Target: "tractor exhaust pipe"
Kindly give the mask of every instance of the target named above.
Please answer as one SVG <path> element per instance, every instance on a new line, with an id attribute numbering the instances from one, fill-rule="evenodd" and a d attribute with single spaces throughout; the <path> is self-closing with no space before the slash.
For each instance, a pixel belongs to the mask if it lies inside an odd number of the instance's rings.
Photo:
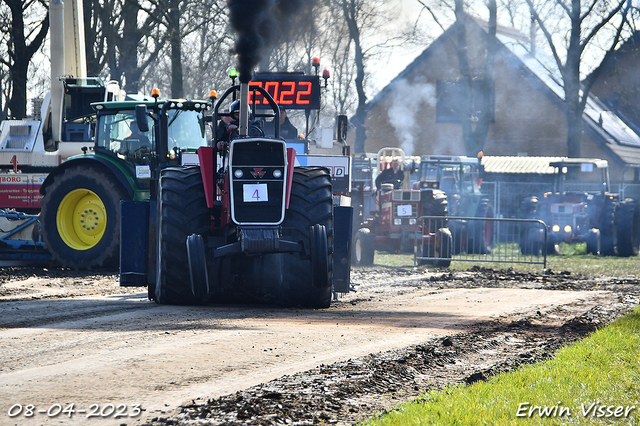
<path id="1" fill-rule="evenodd" d="M 240 102 L 239 121 L 239 136 L 244 137 L 248 136 L 249 110 L 249 83 L 240 83 L 240 89 L 239 98 Z"/>

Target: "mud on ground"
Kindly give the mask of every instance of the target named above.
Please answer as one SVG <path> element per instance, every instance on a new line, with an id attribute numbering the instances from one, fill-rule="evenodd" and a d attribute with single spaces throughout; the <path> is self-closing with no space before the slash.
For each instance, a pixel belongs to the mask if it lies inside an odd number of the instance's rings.
<path id="1" fill-rule="evenodd" d="M 596 329 L 609 323 L 640 303 L 640 284 L 637 277 L 618 278 L 581 276 L 565 272 L 542 275 L 475 267 L 466 271 L 445 270 L 437 271 L 380 268 L 352 271 L 352 281 L 357 292 L 333 302 L 335 308 L 363 305 L 373 302 L 391 292 L 409 292 L 418 289 L 436 292 L 445 289 L 492 287 L 497 288 L 518 288 L 575 291 L 582 290 L 602 290 L 610 292 L 609 303 L 585 311 L 576 304 L 563 305 L 547 311 L 505 316 L 460 329 L 457 334 L 437 338 L 399 350 L 383 352 L 315 368 L 211 400 L 195 400 L 175 412 L 159 415 L 146 422 L 146 426 L 183 425 L 271 425 L 354 424 L 432 389 L 440 389 L 449 384 L 484 380 L 494 374 L 553 357 L 556 350 L 584 337 Z M 118 288 L 116 274 L 100 272 L 88 273 L 59 268 L 13 267 L 0 269 L 0 301 L 42 299 L 107 294 L 139 293 L 143 288 Z"/>
<path id="2" fill-rule="evenodd" d="M 146 426 L 175 425 L 274 425 L 353 424 L 364 420 L 378 413 L 393 409 L 399 403 L 418 397 L 428 390 L 440 389 L 449 384 L 485 380 L 492 375 L 551 358 L 555 351 L 584 337 L 622 315 L 640 302 L 640 287 L 637 277 L 618 278 L 578 276 L 566 272 L 543 275 L 475 267 L 467 271 L 449 271 L 426 275 L 421 271 L 385 268 L 353 271 L 351 282 L 372 288 L 383 286 L 392 278 L 401 282 L 392 285 L 401 288 L 415 287 L 439 289 L 489 287 L 550 289 L 555 290 L 606 290 L 615 293 L 608 306 L 597 306 L 577 316 L 577 306 L 566 305 L 543 313 L 539 311 L 529 315 L 512 315 L 476 325 L 457 334 L 397 350 L 372 354 L 360 358 L 318 367 L 308 371 L 284 377 L 232 394 L 209 400 L 195 400 L 183 407 L 177 415 L 153 418 Z M 336 304 L 347 303 L 357 306 L 360 300 L 356 297 L 349 300 L 337 300 Z M 377 297 L 366 291 L 366 298 Z"/>

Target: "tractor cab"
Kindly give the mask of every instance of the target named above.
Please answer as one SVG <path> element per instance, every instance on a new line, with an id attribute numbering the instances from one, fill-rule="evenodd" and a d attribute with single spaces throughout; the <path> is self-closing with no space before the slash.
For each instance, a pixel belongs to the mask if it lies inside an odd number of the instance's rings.
<path id="1" fill-rule="evenodd" d="M 483 194 L 481 190 L 484 168 L 481 163 L 483 153 L 479 153 L 477 158 L 461 156 L 429 155 L 421 157 L 420 166 L 420 188 L 438 188 L 447 194 L 449 215 L 454 217 L 493 218 L 493 211 L 488 196 Z M 491 251 L 493 239 L 493 222 L 461 219 L 450 219 L 449 225 L 454 241 L 453 253 L 457 254 L 461 252 L 485 254 Z"/>
<path id="2" fill-rule="evenodd" d="M 429 155 L 421 157 L 420 166 L 420 179 L 419 186 L 422 188 L 438 188 L 448 194 L 449 200 L 449 214 L 453 216 L 474 216 L 476 211 L 467 211 L 467 209 L 459 209 L 461 198 L 470 196 L 478 199 L 481 195 L 481 187 L 483 168 L 478 158 L 458 156 Z"/>
<path id="3" fill-rule="evenodd" d="M 152 171 L 160 165 L 181 165 L 187 163 L 197 164 L 197 156 L 195 152 L 199 147 L 207 145 L 205 122 L 206 122 L 205 112 L 211 107 L 206 101 L 171 100 L 161 101 L 140 101 L 106 102 L 94 103 L 93 106 L 97 114 L 96 123 L 95 154 L 110 157 L 129 170 L 131 174 L 142 187 L 148 188 L 148 180 L 152 175 Z M 166 132 L 162 132 L 161 120 L 166 120 Z M 158 142 L 164 138 L 164 143 Z"/>

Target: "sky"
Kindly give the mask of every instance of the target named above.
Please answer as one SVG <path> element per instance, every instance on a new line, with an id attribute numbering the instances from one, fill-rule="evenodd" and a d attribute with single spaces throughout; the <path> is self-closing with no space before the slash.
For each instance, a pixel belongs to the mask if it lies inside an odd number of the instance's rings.
<path id="1" fill-rule="evenodd" d="M 406 47 L 399 47 L 393 49 L 390 56 L 386 56 L 380 60 L 376 61 L 372 61 L 369 65 L 371 93 L 368 93 L 369 100 L 382 89 L 413 61 L 427 46 L 410 45 Z M 410 23 L 415 22 L 416 17 L 421 14 L 422 6 L 415 0 L 393 0 L 389 3 L 397 4 L 397 8 L 400 12 L 400 22 Z M 420 21 L 421 28 L 425 31 L 429 30 L 426 26 L 430 20 L 423 14 Z M 436 36 L 441 31 L 440 28 L 435 28 Z M 371 70 L 375 70 L 374 74 Z"/>

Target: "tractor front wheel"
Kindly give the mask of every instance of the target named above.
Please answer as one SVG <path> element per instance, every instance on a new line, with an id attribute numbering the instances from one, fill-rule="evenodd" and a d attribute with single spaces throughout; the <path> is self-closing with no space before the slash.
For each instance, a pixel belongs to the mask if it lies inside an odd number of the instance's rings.
<path id="1" fill-rule="evenodd" d="M 45 195 L 41 202 L 42 237 L 53 258 L 63 266 L 78 269 L 117 268 L 118 263 L 120 222 L 119 201 L 129 198 L 126 190 L 107 172 L 83 166 L 69 168 L 55 177 L 53 183 L 48 187 Z"/>
<path id="2" fill-rule="evenodd" d="M 375 250 L 375 245 L 373 236 L 369 228 L 362 228 L 357 231 L 354 239 L 353 258 L 354 265 L 359 266 L 370 266 L 374 264 Z"/>

